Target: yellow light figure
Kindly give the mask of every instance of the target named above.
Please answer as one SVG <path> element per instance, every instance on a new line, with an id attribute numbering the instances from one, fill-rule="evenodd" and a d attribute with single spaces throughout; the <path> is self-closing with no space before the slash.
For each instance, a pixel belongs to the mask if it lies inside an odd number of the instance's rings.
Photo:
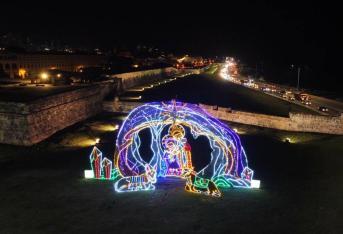
<path id="1" fill-rule="evenodd" d="M 191 151 L 191 147 L 189 143 L 188 145 L 187 141 L 184 146 L 184 151 L 185 155 L 186 165 L 183 169 L 183 170 L 186 169 L 191 169 L 193 168 L 192 164 Z"/>
<path id="2" fill-rule="evenodd" d="M 185 130 L 184 129 L 181 125 L 174 124 L 170 127 L 169 131 L 169 135 L 176 139 L 177 140 L 182 140 L 180 139 L 184 138 L 185 134 Z"/>
<path id="3" fill-rule="evenodd" d="M 203 178 L 197 176 L 195 171 L 192 169 L 189 170 L 185 170 L 183 174 L 183 177 L 187 179 L 186 180 L 185 190 L 189 192 L 197 193 L 201 193 L 210 196 L 217 197 L 221 197 L 221 193 L 220 191 L 212 180 Z"/>

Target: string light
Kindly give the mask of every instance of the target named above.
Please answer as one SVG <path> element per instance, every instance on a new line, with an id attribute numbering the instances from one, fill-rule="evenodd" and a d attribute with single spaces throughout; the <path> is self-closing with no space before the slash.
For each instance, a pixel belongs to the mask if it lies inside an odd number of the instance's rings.
<path id="1" fill-rule="evenodd" d="M 111 160 L 110 160 L 106 158 L 105 157 L 102 161 L 101 167 L 102 167 L 104 174 L 104 178 L 107 179 L 111 179 L 112 171 L 112 164 Z"/>
<path id="2" fill-rule="evenodd" d="M 102 169 L 101 165 L 102 161 L 102 153 L 98 148 L 94 146 L 90 156 L 90 162 L 92 169 L 94 173 L 94 178 L 99 179 L 101 178 L 102 172 L 101 174 Z"/>
<path id="3" fill-rule="evenodd" d="M 209 114 L 197 105 L 173 101 L 167 103 L 161 102 L 148 103 L 138 107 L 131 111 L 121 126 L 119 130 L 116 142 L 116 151 L 114 159 L 114 168 L 112 168 L 112 162 L 106 158 L 102 159 L 102 153 L 95 145 L 90 156 L 92 171 L 85 171 L 85 178 L 108 179 L 115 180 L 121 177 L 114 185 L 115 191 L 120 192 L 128 192 L 154 190 L 158 178 L 169 177 L 178 177 L 186 181 L 185 189 L 190 192 L 199 193 L 217 197 L 221 196 L 220 188 L 258 188 L 261 181 L 253 180 L 254 172 L 248 166 L 247 157 L 236 132 Z M 195 138 L 204 136 L 208 138 L 212 150 L 210 163 L 196 173 L 192 164 L 191 145 L 187 142 L 185 126 L 189 128 L 191 135 Z M 150 162 L 144 161 L 139 151 L 141 140 L 138 133 L 145 129 L 150 129 L 151 141 L 150 147 L 152 155 Z M 163 130 L 168 127 L 168 132 L 163 135 Z"/>
<path id="4" fill-rule="evenodd" d="M 84 175 L 86 179 L 98 179 L 111 180 L 115 180 L 120 176 L 118 171 L 117 168 L 113 168 L 113 164 L 112 161 L 105 157 L 103 159 L 103 155 L 101 151 L 95 146 L 94 146 L 91 153 L 89 157 L 90 160 L 91 170 L 86 170 L 84 171 Z"/>
<path id="5" fill-rule="evenodd" d="M 188 180 L 188 183 L 195 183 L 195 187 L 204 185 L 208 186 L 212 182 L 217 187 L 241 187 L 250 188 L 253 176 L 253 172 L 248 166 L 247 158 L 238 136 L 235 132 L 217 119 L 211 116 L 197 105 L 173 101 L 165 103 L 155 102 L 145 104 L 131 111 L 120 128 L 116 142 L 117 152 L 115 155 L 115 164 L 121 175 L 128 185 L 123 187 L 118 186 L 117 182 L 115 186 L 116 191 L 128 191 L 149 190 L 151 186 L 145 187 L 140 183 L 129 182 L 139 176 L 140 180 L 147 177 L 146 164 L 156 168 L 157 177 L 163 177 L 174 176 L 186 179 L 185 172 L 192 170 L 190 147 L 185 136 L 185 132 L 184 127 L 188 127 L 193 137 L 206 136 L 209 140 L 212 150 L 210 163 L 198 172 L 195 173 L 197 181 Z M 151 134 L 151 143 L 150 147 L 153 154 L 150 162 L 145 162 L 142 158 L 139 151 L 141 140 L 138 133 L 144 129 L 149 129 Z M 162 136 L 162 130 L 169 125 L 168 135 Z M 202 184 L 197 182 L 203 180 L 208 182 Z M 148 182 L 153 184 L 154 178 Z"/>
<path id="6" fill-rule="evenodd" d="M 156 175 L 156 167 L 152 168 L 149 164 L 145 164 L 145 173 L 141 175 L 137 176 L 132 176 L 124 177 L 118 180 L 114 185 L 115 191 L 120 192 L 125 192 L 154 190 L 155 189 L 155 185 L 153 184 L 157 182 Z"/>

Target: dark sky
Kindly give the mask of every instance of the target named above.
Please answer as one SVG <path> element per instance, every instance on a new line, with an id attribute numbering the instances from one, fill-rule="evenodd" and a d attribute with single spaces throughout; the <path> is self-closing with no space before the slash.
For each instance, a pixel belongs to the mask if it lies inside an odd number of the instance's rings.
<path id="1" fill-rule="evenodd" d="M 333 67 L 339 66 L 337 59 L 340 55 L 337 50 L 341 47 L 341 39 L 339 35 L 342 28 L 340 21 L 341 8 L 337 3 L 326 1 L 314 3 L 316 1 L 284 1 L 280 4 L 275 1 L 187 1 L 150 1 L 104 1 L 86 1 L 75 3 L 71 1 L 47 1 L 38 4 L 26 3 L 1 3 L 0 16 L 0 33 L 13 32 L 58 39 L 75 43 L 86 43 L 101 46 L 110 46 L 114 44 L 125 44 L 146 43 L 155 45 L 175 52 L 205 55 L 235 55 L 246 61 L 267 63 L 270 61 L 285 64 L 293 63 L 315 67 L 322 66 L 324 70 L 334 71 Z"/>
<path id="2" fill-rule="evenodd" d="M 1 3 L 0 26 L 2 33 L 9 31 L 42 35 L 64 39 L 73 39 L 77 41 L 86 41 L 103 44 L 110 44 L 117 41 L 122 42 L 128 41 L 135 42 L 141 41 L 160 44 L 173 49 L 190 50 L 209 53 L 224 53 L 233 49 L 238 52 L 242 50 L 250 50 L 261 52 L 267 47 L 279 49 L 293 47 L 295 51 L 301 46 L 326 46 L 327 42 L 335 38 L 338 31 L 339 12 L 340 8 L 325 1 L 318 4 L 287 1 L 283 4 L 265 1 L 236 3 L 213 1 L 186 3 L 179 1 L 156 1 L 157 3 L 137 3 L 126 0 L 126 5 L 119 1 L 86 1 L 75 3 L 64 1 L 45 1 L 44 5 L 28 3 Z"/>

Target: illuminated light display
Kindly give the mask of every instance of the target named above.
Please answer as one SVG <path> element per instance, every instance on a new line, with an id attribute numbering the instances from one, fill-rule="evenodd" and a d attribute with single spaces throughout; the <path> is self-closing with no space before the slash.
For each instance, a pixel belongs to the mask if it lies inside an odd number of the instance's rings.
<path id="1" fill-rule="evenodd" d="M 92 170 L 85 170 L 84 173 L 85 178 L 88 179 L 94 178 L 94 171 Z"/>
<path id="2" fill-rule="evenodd" d="M 186 183 L 185 190 L 191 192 L 197 193 L 201 193 L 212 196 L 218 197 L 222 196 L 220 191 L 212 180 L 204 178 L 202 178 L 196 175 L 196 173 L 192 170 L 188 172 L 187 172 L 183 175 L 186 179 Z"/>
<path id="3" fill-rule="evenodd" d="M 192 169 L 190 146 L 187 142 L 185 135 L 185 129 L 181 125 L 173 124 L 169 127 L 168 134 L 162 138 L 162 144 L 164 152 L 163 157 L 162 165 L 162 169 L 159 175 L 164 176 L 181 176 L 184 170 L 188 169 Z"/>
<path id="4" fill-rule="evenodd" d="M 126 192 L 154 190 L 158 178 L 169 177 L 177 177 L 185 180 L 185 190 L 190 192 L 203 194 L 216 197 L 220 197 L 222 193 L 218 188 L 260 188 L 260 181 L 253 179 L 254 172 L 248 166 L 247 157 L 236 132 L 209 114 L 197 105 L 192 104 L 173 101 L 169 102 L 156 102 L 145 104 L 134 109 L 127 117 L 119 129 L 116 144 L 116 152 L 114 158 L 114 169 L 111 160 L 107 159 L 95 145 L 89 158 L 92 170 L 85 170 L 85 178 L 90 178 L 110 180 L 117 180 L 114 185 L 115 191 L 120 192 Z M 193 137 L 206 136 L 212 149 L 210 163 L 196 173 L 192 164 L 192 146 L 187 142 L 185 126 Z M 138 133 L 145 129 L 150 129 L 151 141 L 150 147 L 152 156 L 149 162 L 144 161 L 139 152 L 141 141 Z M 193 157 L 200 157 L 199 154 Z"/>
<path id="5" fill-rule="evenodd" d="M 118 168 L 113 168 L 113 164 L 112 161 L 105 157 L 103 159 L 103 155 L 101 151 L 95 146 L 94 146 L 91 153 L 89 158 L 90 160 L 91 170 L 86 170 L 84 171 L 84 175 L 86 179 L 97 179 L 112 180 L 116 180 L 120 175 L 117 169 Z"/>
<path id="6" fill-rule="evenodd" d="M 118 192 L 143 191 L 144 190 L 154 190 L 155 188 L 154 182 L 155 184 L 157 180 L 156 177 L 156 167 L 152 168 L 149 164 L 145 164 L 145 173 L 141 175 L 137 176 L 132 176 L 124 177 L 118 180 L 115 184 L 115 190 Z"/>
<path id="7" fill-rule="evenodd" d="M 90 156 L 90 161 L 92 169 L 94 173 L 94 178 L 99 179 L 101 178 L 101 174 L 102 168 L 101 169 L 102 157 L 102 152 L 95 146 L 94 146 Z"/>
<path id="8" fill-rule="evenodd" d="M 260 180 L 251 180 L 251 188 L 260 188 Z"/>
<path id="9" fill-rule="evenodd" d="M 253 170 L 249 169 L 251 168 L 245 167 L 241 174 L 241 178 L 245 180 L 251 181 L 253 177 Z"/>
<path id="10" fill-rule="evenodd" d="M 115 183 L 115 190 L 119 192 L 130 191 L 151 190 L 156 189 L 154 185 L 159 177 L 179 177 L 187 180 L 185 188 L 189 192 L 202 193 L 213 196 L 220 196 L 221 193 L 218 188 L 228 188 L 232 187 L 245 188 L 256 187 L 256 181 L 252 185 L 253 177 L 253 172 L 248 166 L 247 157 L 236 132 L 210 115 L 204 110 L 197 105 L 172 101 L 167 103 L 161 102 L 148 103 L 134 109 L 127 117 L 119 130 L 116 143 L 115 166 L 122 177 L 120 180 Z M 197 172 L 193 171 L 192 160 L 191 147 L 186 138 L 185 127 L 189 128 L 191 134 L 195 139 L 199 136 L 206 136 L 212 149 L 211 156 L 211 161 L 203 168 Z M 149 129 L 151 136 L 151 146 L 152 156 L 149 162 L 144 161 L 140 154 L 139 149 L 141 141 L 138 133 L 144 129 Z M 165 128 L 168 128 L 168 134 L 163 134 Z M 193 157 L 200 157 L 200 155 L 196 155 Z"/>
<path id="11" fill-rule="evenodd" d="M 112 173 L 112 164 L 111 160 L 110 160 L 106 158 L 105 157 L 102 161 L 101 168 L 102 166 L 102 170 L 104 174 L 103 175 L 105 179 L 111 179 Z"/>

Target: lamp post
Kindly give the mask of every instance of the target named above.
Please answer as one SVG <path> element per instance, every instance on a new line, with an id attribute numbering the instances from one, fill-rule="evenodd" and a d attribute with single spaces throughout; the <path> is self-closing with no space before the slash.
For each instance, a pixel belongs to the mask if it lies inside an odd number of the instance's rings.
<path id="1" fill-rule="evenodd" d="M 300 77 L 301 68 L 299 66 L 298 68 L 298 72 L 297 75 L 298 73 L 297 78 L 297 90 L 299 91 Z"/>

